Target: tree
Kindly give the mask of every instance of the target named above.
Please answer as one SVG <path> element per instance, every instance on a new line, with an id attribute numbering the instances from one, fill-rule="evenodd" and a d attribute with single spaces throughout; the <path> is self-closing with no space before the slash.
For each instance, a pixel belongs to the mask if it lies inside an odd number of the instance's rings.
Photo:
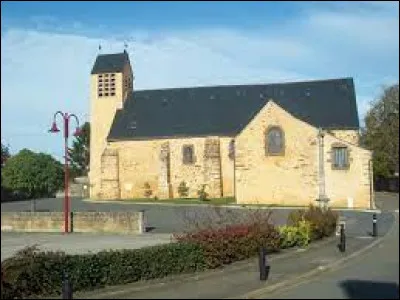
<path id="1" fill-rule="evenodd" d="M 81 134 L 74 139 L 72 148 L 69 149 L 69 155 L 71 166 L 72 173 L 73 177 L 80 176 L 85 176 L 88 174 L 90 157 L 90 123 L 86 122 L 81 128 Z"/>
<path id="2" fill-rule="evenodd" d="M 9 149 L 9 147 L 5 145 L 4 146 L 2 142 L 1 144 L 1 166 L 2 168 L 4 164 L 10 156 Z"/>
<path id="3" fill-rule="evenodd" d="M 22 194 L 27 198 L 33 198 L 53 196 L 59 189 L 63 188 L 64 182 L 64 175 L 61 163 L 48 154 L 40 153 L 35 153 L 27 149 L 23 149 L 17 154 L 8 159 L 2 170 L 2 183 L 4 187 L 17 193 Z"/>
<path id="4" fill-rule="evenodd" d="M 373 151 L 373 157 L 374 175 L 378 177 L 385 177 L 392 176 L 397 168 L 398 171 L 399 149 L 399 85 L 398 83 L 391 86 L 384 88 L 382 95 L 373 103 L 371 108 L 367 113 L 365 117 L 365 128 L 362 129 L 360 142 L 365 147 Z"/>

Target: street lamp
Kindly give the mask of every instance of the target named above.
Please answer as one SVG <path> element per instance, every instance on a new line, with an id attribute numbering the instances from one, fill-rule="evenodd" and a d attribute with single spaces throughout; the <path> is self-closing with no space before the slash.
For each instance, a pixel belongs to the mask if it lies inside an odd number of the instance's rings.
<path id="1" fill-rule="evenodd" d="M 65 156 L 64 154 L 65 161 L 64 165 L 65 185 L 64 208 L 64 233 L 69 233 L 69 221 L 70 201 L 68 193 L 69 187 L 69 175 L 68 160 L 69 162 L 68 153 L 68 148 L 69 126 L 69 122 L 71 117 L 75 118 L 76 122 L 76 127 L 75 131 L 73 135 L 78 137 L 80 134 L 79 121 L 75 114 L 64 113 L 58 110 L 53 117 L 53 122 L 51 128 L 49 132 L 53 133 L 57 133 L 60 131 L 57 126 L 56 121 L 57 114 L 62 116 L 64 123 L 64 148 Z"/>

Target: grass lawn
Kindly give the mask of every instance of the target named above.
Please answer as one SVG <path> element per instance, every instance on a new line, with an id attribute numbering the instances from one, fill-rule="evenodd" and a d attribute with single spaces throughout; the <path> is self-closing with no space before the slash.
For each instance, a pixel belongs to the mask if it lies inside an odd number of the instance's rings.
<path id="1" fill-rule="evenodd" d="M 234 197 L 225 197 L 223 198 L 217 198 L 207 199 L 206 201 L 202 201 L 197 198 L 187 198 L 165 199 L 159 199 L 155 200 L 154 198 L 143 198 L 125 199 L 120 201 L 125 201 L 141 203 L 159 203 L 182 204 L 191 204 L 214 205 L 229 205 L 243 207 L 272 207 L 270 208 L 277 207 L 281 207 L 285 205 L 271 204 L 237 204 Z M 289 207 L 302 208 L 307 208 L 307 206 L 292 206 Z"/>
<path id="2" fill-rule="evenodd" d="M 122 199 L 118 199 L 118 201 L 130 202 L 135 203 L 154 203 L 154 204 L 158 203 L 163 204 L 161 203 L 178 204 L 189 204 L 212 205 L 228 205 L 242 207 L 254 207 L 267 208 L 284 207 L 288 207 L 296 209 L 307 209 L 309 205 L 290 205 L 268 204 L 237 204 L 234 197 L 226 197 L 222 198 L 213 198 L 203 201 L 197 198 L 187 198 L 165 199 L 159 199 L 155 200 L 154 198 L 142 198 Z M 331 209 L 338 210 L 343 209 L 347 209 L 347 207 L 331 207 Z M 358 209 L 357 207 L 353 209 Z"/>
<path id="3" fill-rule="evenodd" d="M 165 199 L 158 199 L 156 200 L 152 198 L 139 198 L 123 200 L 124 201 L 134 202 L 145 203 L 161 203 L 182 204 L 194 204 L 215 205 L 220 205 L 235 204 L 236 202 L 234 198 L 232 197 L 227 197 L 223 198 L 216 198 L 208 199 L 205 201 L 195 198 L 187 198 Z"/>

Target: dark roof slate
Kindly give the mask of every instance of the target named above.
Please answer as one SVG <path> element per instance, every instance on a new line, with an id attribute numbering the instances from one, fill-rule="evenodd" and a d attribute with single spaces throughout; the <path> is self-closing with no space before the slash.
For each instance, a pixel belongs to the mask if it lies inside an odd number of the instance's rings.
<path id="1" fill-rule="evenodd" d="M 112 54 L 108 54 L 98 55 L 95 62 L 91 72 L 91 74 L 111 73 L 116 72 L 122 72 L 124 67 L 126 63 L 129 63 L 129 57 L 126 51 L 125 51 L 121 53 Z"/>
<path id="2" fill-rule="evenodd" d="M 271 99 L 294 116 L 316 127 L 344 129 L 359 129 L 359 124 L 353 79 L 349 78 L 341 79 L 272 84 L 200 87 L 134 91 L 125 102 L 124 108 L 116 112 L 107 140 L 128 140 L 180 136 L 202 136 L 206 135 L 233 136 L 237 134 L 245 127 L 267 102 Z"/>

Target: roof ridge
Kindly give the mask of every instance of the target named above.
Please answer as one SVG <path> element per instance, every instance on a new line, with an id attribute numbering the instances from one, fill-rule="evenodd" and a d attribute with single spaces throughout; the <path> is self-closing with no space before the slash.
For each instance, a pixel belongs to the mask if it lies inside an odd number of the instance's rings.
<path id="1" fill-rule="evenodd" d="M 121 51 L 123 52 L 109 53 L 98 54 L 98 56 L 102 56 L 115 55 L 127 54 L 127 52 L 125 51 Z"/>
<path id="2" fill-rule="evenodd" d="M 191 89 L 214 88 L 224 88 L 247 87 L 264 86 L 269 85 L 271 86 L 274 85 L 278 86 L 283 85 L 296 84 L 317 83 L 328 82 L 346 80 L 353 80 L 353 77 L 340 77 L 342 78 L 337 78 L 314 80 L 291 81 L 284 82 L 268 83 L 245 84 L 236 84 L 228 85 L 230 84 L 223 85 L 193 86 L 183 87 L 167 88 L 145 89 L 140 89 L 135 90 L 136 92 L 147 91 L 156 91 L 179 90 Z"/>

